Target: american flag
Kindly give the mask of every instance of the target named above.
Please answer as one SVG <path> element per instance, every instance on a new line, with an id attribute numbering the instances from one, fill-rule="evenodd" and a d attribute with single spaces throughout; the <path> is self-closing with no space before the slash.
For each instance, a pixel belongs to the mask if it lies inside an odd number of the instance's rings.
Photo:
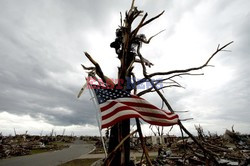
<path id="1" fill-rule="evenodd" d="M 172 113 L 168 111 L 162 110 L 151 104 L 144 99 L 140 97 L 131 94 L 127 91 L 119 89 L 103 89 L 99 86 L 92 87 L 93 88 L 97 98 L 100 107 L 102 122 L 101 128 L 107 128 L 113 125 L 122 120 L 130 118 L 140 118 L 149 123 L 149 124 L 163 126 L 169 126 L 177 124 L 179 119 L 177 114 Z"/>

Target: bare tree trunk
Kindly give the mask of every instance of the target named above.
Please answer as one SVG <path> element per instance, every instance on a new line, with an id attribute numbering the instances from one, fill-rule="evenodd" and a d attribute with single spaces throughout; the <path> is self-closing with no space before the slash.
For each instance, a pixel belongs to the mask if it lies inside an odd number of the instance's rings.
<path id="1" fill-rule="evenodd" d="M 140 62 L 142 67 L 144 77 L 141 82 L 136 82 L 135 85 L 137 85 L 145 81 L 149 81 L 151 83 L 152 87 L 138 93 L 138 97 L 139 96 L 152 92 L 156 92 L 164 103 L 168 108 L 172 112 L 174 112 L 167 100 L 164 96 L 159 90 L 170 87 L 182 87 L 179 83 L 173 80 L 173 78 L 183 75 L 201 75 L 199 74 L 193 74 L 189 72 L 200 70 L 207 67 L 210 61 L 218 52 L 222 51 L 233 42 L 230 42 L 223 46 L 218 45 L 216 50 L 208 59 L 203 65 L 186 69 L 179 70 L 175 70 L 164 72 L 157 72 L 148 74 L 146 70 L 146 66 L 150 68 L 153 64 L 143 57 L 140 52 L 140 49 L 143 43 L 148 44 L 152 38 L 162 32 L 162 31 L 151 37 L 147 40 L 145 34 L 138 34 L 139 30 L 144 26 L 148 24 L 161 16 L 164 12 L 164 11 L 154 17 L 147 20 L 145 19 L 148 15 L 146 12 L 143 16 L 143 11 L 137 9 L 134 5 L 134 0 L 132 0 L 132 4 L 130 10 L 126 12 L 124 21 L 121 14 L 121 24 L 116 31 L 116 38 L 114 42 L 112 42 L 110 46 L 115 49 L 116 53 L 121 64 L 119 68 L 118 75 L 118 84 L 113 87 L 117 89 L 117 86 L 122 87 L 123 91 L 127 89 L 127 85 L 130 84 L 131 77 L 135 78 L 135 76 L 132 72 L 134 62 Z M 130 159 L 130 119 L 119 122 L 113 126 L 112 126 L 110 134 L 109 141 L 108 153 L 113 155 L 111 161 L 107 160 L 108 163 L 113 166 L 128 166 Z M 93 63 L 95 67 L 86 67 L 82 65 L 85 70 L 91 70 L 88 75 L 96 78 L 95 75 L 96 74 L 101 78 L 104 83 L 113 83 L 109 78 L 104 75 L 98 63 L 85 51 L 85 56 Z M 211 160 L 212 159 L 217 165 L 217 161 L 212 154 L 203 147 L 200 143 L 183 125 L 179 120 L 178 124 L 184 132 L 193 139 L 196 144 L 202 149 L 205 155 L 207 154 Z M 140 20 L 138 25 L 132 31 L 132 24 L 135 19 L 140 16 L 142 16 L 141 20 Z M 157 88 L 157 83 L 162 83 L 165 81 L 170 81 L 173 83 L 171 85 L 160 87 L 162 88 Z M 156 76 L 163 76 L 164 78 L 156 82 L 151 79 Z M 159 126 L 157 129 L 159 136 L 162 136 L 163 132 L 163 127 L 161 131 Z M 136 87 L 131 87 L 132 90 L 133 88 L 136 92 Z"/>

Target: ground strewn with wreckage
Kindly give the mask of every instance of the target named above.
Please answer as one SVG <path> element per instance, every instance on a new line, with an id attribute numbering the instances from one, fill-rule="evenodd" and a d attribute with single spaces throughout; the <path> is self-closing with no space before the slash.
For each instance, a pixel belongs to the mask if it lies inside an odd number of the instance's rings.
<path id="1" fill-rule="evenodd" d="M 245 135 L 232 131 L 226 130 L 224 135 L 219 136 L 215 134 L 204 135 L 201 128 L 199 126 L 198 130 L 198 135 L 197 139 L 201 142 L 205 149 L 214 155 L 220 165 L 248 165 L 250 162 L 250 135 Z M 166 144 L 166 146 L 162 148 L 161 147 L 158 149 L 165 149 L 163 150 L 159 150 L 158 156 L 152 163 L 155 165 L 209 165 L 206 162 L 206 157 L 199 148 L 193 141 L 192 139 L 188 138 L 176 138 Z"/>
<path id="2" fill-rule="evenodd" d="M 24 135 L 8 136 L 4 136 L 0 135 L 0 159 L 18 156 L 30 155 L 45 152 L 57 150 L 61 150 L 61 149 L 69 147 L 69 145 L 68 144 L 72 142 L 75 138 L 70 136 L 36 136 Z"/>
<path id="3" fill-rule="evenodd" d="M 154 166 L 181 165 L 207 165 L 204 154 L 194 142 L 193 140 L 187 137 L 183 137 L 169 136 L 164 135 L 162 136 L 145 137 L 146 146 L 149 151 L 150 158 Z M 205 135 L 202 128 L 199 126 L 196 127 L 198 134 L 196 137 L 209 152 L 213 154 L 218 161 L 220 165 L 236 165 L 247 166 L 250 162 L 250 135 L 242 134 L 238 133 L 233 130 L 226 130 L 224 134 L 222 135 L 213 134 L 209 133 Z M 100 163 L 104 157 L 104 154 L 101 141 L 95 138 L 96 142 L 95 143 L 96 149 L 90 154 L 86 155 L 80 159 L 73 160 L 62 165 L 64 166 L 76 166 L 84 164 L 89 165 L 100 165 Z M 141 162 L 145 165 L 147 165 L 145 160 L 141 161 L 141 156 L 142 156 L 143 152 L 140 145 L 138 137 L 131 137 L 131 160 L 134 160 L 135 165 L 141 165 Z M 95 164 L 97 160 L 99 164 Z"/>

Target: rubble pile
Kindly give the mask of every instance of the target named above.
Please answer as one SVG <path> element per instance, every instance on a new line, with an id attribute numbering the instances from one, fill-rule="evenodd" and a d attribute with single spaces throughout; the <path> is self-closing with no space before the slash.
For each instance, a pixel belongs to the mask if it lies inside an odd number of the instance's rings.
<path id="1" fill-rule="evenodd" d="M 242 135 L 239 133 L 232 131 L 226 130 L 224 135 L 218 136 L 217 134 L 205 136 L 203 133 L 199 133 L 197 138 L 208 152 L 214 156 L 218 163 L 217 164 L 212 161 L 208 159 L 208 154 L 204 153 L 193 141 L 192 139 L 188 138 L 184 138 L 181 140 L 172 143 L 170 147 L 164 146 L 159 148 L 157 159 L 153 160 L 153 165 L 157 166 L 174 165 L 237 165 L 246 166 L 250 164 L 250 135 Z"/>
<path id="2" fill-rule="evenodd" d="M 69 136 L 32 136 L 24 134 L 25 135 L 8 136 L 4 136 L 0 135 L 0 159 L 15 156 L 20 156 L 27 155 L 31 154 L 35 152 L 41 152 L 53 150 L 58 150 L 70 146 L 66 144 L 63 143 L 70 143 L 76 138 Z"/>

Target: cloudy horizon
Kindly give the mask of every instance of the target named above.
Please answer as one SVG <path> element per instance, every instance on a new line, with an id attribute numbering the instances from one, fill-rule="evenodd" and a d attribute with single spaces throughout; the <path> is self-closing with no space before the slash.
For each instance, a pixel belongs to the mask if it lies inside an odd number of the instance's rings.
<path id="1" fill-rule="evenodd" d="M 96 120 L 96 111 L 91 100 L 88 91 L 84 92 L 79 100 L 76 96 L 83 85 L 86 74 L 80 64 L 92 66 L 82 52 L 87 51 L 101 66 L 105 74 L 111 78 L 117 78 L 117 69 L 119 62 L 113 49 L 108 46 L 115 38 L 115 31 L 120 22 L 120 12 L 124 13 L 130 6 L 130 1 L 116 0 L 91 1 L 83 0 L 68 1 L 64 0 L 43 1 L 21 0 L 0 0 L 0 49 L 1 53 L 0 80 L 0 131 L 5 135 L 13 134 L 14 127 L 19 135 L 26 131 L 30 134 L 48 134 L 53 128 L 59 135 L 66 128 L 66 134 L 85 135 L 99 135 Z M 142 45 L 142 55 L 155 64 L 148 72 L 173 70 L 199 66 L 205 62 L 216 49 L 218 44 L 223 45 L 231 41 L 235 42 L 227 47 L 228 52 L 221 52 L 213 58 L 210 64 L 215 67 L 207 67 L 196 73 L 204 73 L 204 76 L 184 76 L 176 80 L 186 88 L 170 88 L 165 90 L 164 94 L 176 111 L 190 111 L 179 115 L 183 118 L 195 118 L 192 120 L 183 123 L 192 133 L 196 133 L 194 125 L 201 125 L 205 131 L 222 134 L 226 129 L 230 129 L 233 125 L 236 131 L 250 134 L 249 110 L 250 90 L 250 54 L 250 18 L 249 1 L 243 0 L 202 1 L 198 0 L 184 1 L 146 0 L 142 1 L 136 0 L 135 5 L 149 14 L 148 18 L 153 17 L 165 9 L 165 14 L 148 26 L 142 29 L 142 33 L 149 37 L 164 29 L 165 31 L 153 39 L 149 45 Z M 159 107 L 162 105 L 159 97 L 155 94 L 142 96 Z M 135 71 L 138 78 L 142 77 L 140 65 L 135 65 Z M 145 124 L 143 128 L 145 135 L 153 134 Z M 171 134 L 180 134 L 179 128 L 175 127 Z"/>

